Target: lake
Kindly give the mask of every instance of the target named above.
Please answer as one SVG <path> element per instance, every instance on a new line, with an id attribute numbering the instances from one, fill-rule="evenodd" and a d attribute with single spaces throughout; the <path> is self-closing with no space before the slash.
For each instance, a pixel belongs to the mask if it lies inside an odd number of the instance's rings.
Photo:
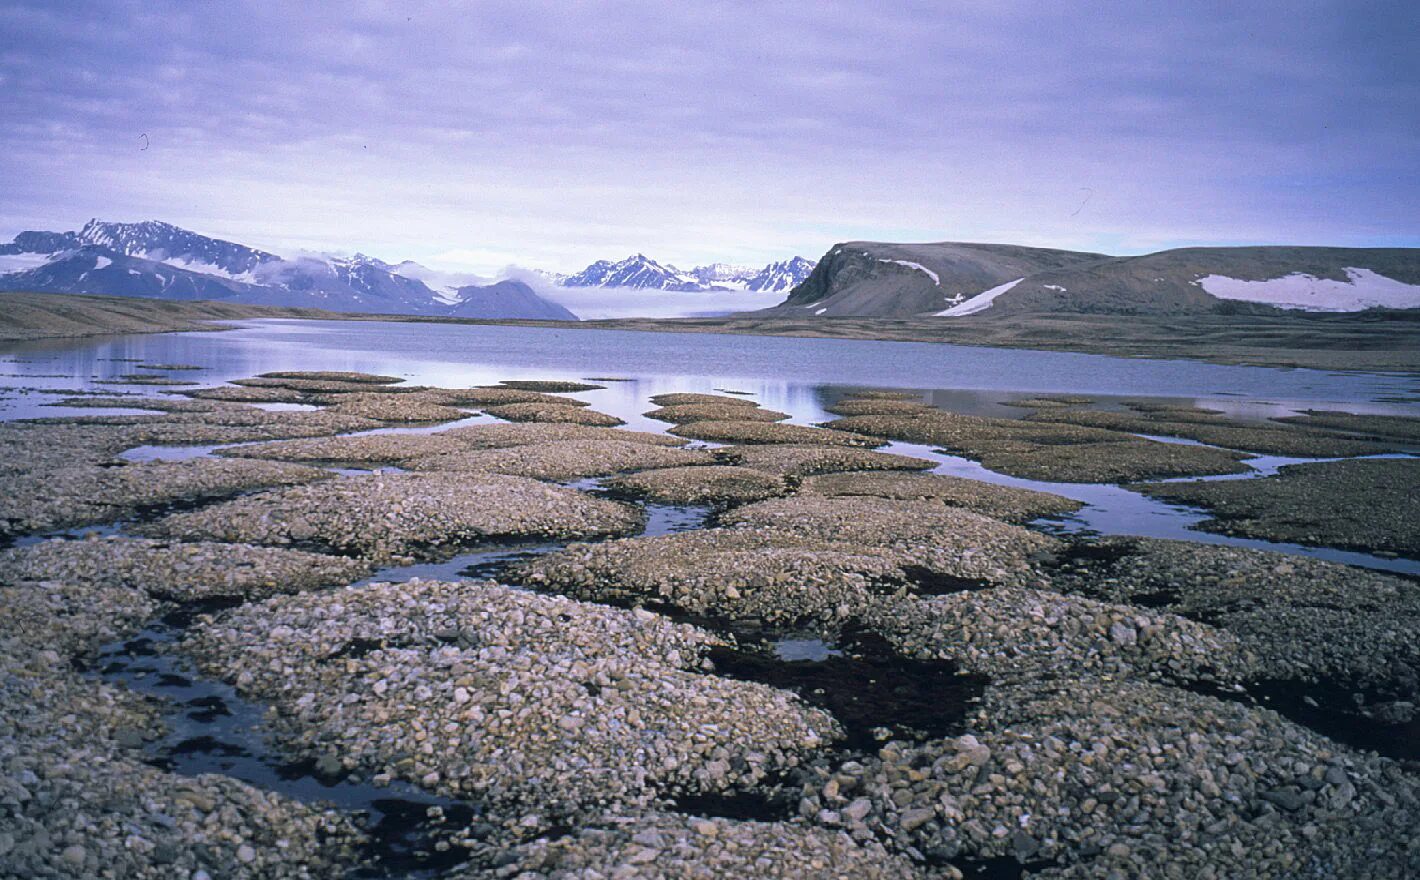
<path id="1" fill-rule="evenodd" d="M 1019 417 L 1027 411 L 1003 402 L 1040 394 L 1086 394 L 1098 397 L 1148 397 L 1203 405 L 1245 419 L 1262 419 L 1312 408 L 1420 416 L 1420 381 L 1411 376 L 1216 365 L 1199 362 L 1116 358 L 1097 355 L 903 342 L 393 322 L 263 320 L 239 323 L 229 331 L 138 335 L 23 343 L 0 349 L 0 372 L 17 391 L 0 391 L 0 420 L 93 412 L 52 406 L 67 389 L 157 393 L 166 389 L 106 384 L 149 364 L 180 364 L 203 368 L 166 373 L 173 378 L 207 385 L 275 370 L 354 370 L 400 376 L 414 383 L 453 387 L 495 383 L 507 379 L 600 379 L 606 388 L 576 395 L 640 430 L 664 431 L 668 425 L 644 418 L 651 396 L 674 391 L 736 392 L 791 415 L 793 423 L 810 424 L 834 417 L 823 409 L 854 387 L 917 389 L 938 406 L 981 415 Z M 1420 572 L 1420 564 L 1355 553 L 1210 535 L 1190 528 L 1207 517 L 1196 510 L 1153 500 L 1116 486 L 1039 482 L 1002 476 L 962 458 L 896 443 L 893 449 L 938 460 L 937 471 L 1063 494 L 1088 504 L 1079 514 L 1046 526 L 1058 530 L 1179 538 L 1273 549 L 1397 571 Z M 1253 462 L 1260 475 L 1296 460 L 1269 456 Z M 175 457 L 204 450 L 144 450 L 144 456 Z"/>

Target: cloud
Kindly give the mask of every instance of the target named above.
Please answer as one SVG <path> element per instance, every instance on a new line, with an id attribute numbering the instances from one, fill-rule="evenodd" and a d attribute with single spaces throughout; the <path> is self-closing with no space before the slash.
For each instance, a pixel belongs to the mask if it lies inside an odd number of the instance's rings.
<path id="1" fill-rule="evenodd" d="M 0 228 L 71 228 L 91 216 L 167 219 L 275 250 L 341 248 L 429 262 L 461 252 L 465 268 L 489 274 L 509 261 L 565 270 L 637 250 L 684 265 L 719 260 L 758 264 L 798 252 L 813 258 L 840 239 L 988 239 L 1130 251 L 1183 240 L 1420 244 L 1420 193 L 1412 163 L 1420 148 L 1420 64 L 1407 36 L 1420 24 L 1414 7 L 1395 3 L 1228 4 L 1034 4 L 1002 2 L 846 4 L 485 2 L 481 3 L 193 4 L 176 0 L 0 3 L 0 69 L 8 104 L 0 124 L 8 181 L 0 203 Z M 1078 214 L 1082 187 L 1095 193 Z"/>

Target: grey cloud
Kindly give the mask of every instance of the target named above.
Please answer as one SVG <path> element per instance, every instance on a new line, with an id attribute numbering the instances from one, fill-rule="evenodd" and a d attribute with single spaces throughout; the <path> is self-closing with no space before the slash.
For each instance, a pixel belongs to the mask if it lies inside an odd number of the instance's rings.
<path id="1" fill-rule="evenodd" d="M 1119 3 L 511 3 L 205 4 L 154 2 L 0 3 L 0 67 L 8 110 L 0 119 L 0 143 L 15 185 L 0 200 L 0 226 L 82 222 L 88 215 L 151 215 L 232 231 L 272 247 L 287 241 L 359 248 L 523 250 L 538 265 L 643 249 L 677 263 L 820 252 L 835 240 L 856 237 L 1023 237 L 1059 245 L 1143 247 L 1171 239 L 1415 242 L 1420 219 L 1413 163 L 1420 140 L 1415 10 L 1399 3 L 1179 3 L 1156 7 Z M 1087 210 L 1072 216 L 1083 187 L 1096 193 Z M 136 155 L 138 133 L 149 133 L 153 150 Z"/>

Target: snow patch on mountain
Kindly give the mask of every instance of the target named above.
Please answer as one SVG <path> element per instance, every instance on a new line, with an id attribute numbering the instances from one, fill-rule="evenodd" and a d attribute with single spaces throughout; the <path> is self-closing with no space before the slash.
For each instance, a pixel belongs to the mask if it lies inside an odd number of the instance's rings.
<path id="1" fill-rule="evenodd" d="M 969 298 L 959 304 L 940 312 L 936 312 L 934 316 L 955 317 L 973 314 L 983 311 L 991 306 L 993 300 L 1017 286 L 1025 278 L 1020 278 L 995 287 Z"/>
<path id="2" fill-rule="evenodd" d="M 1193 282 L 1209 294 L 1220 299 L 1256 302 L 1287 309 L 1332 312 L 1359 311 L 1370 308 L 1420 308 L 1420 285 L 1407 284 L 1363 268 L 1348 267 L 1343 270 L 1347 277 L 1345 281 L 1322 279 L 1303 273 L 1294 273 L 1278 278 L 1261 281 L 1251 281 L 1219 275 L 1208 275 Z"/>
<path id="3" fill-rule="evenodd" d="M 905 260 L 895 259 L 879 258 L 880 262 L 896 264 L 922 272 L 929 276 L 934 284 L 940 286 L 940 279 L 937 273 L 931 270 L 919 263 Z"/>

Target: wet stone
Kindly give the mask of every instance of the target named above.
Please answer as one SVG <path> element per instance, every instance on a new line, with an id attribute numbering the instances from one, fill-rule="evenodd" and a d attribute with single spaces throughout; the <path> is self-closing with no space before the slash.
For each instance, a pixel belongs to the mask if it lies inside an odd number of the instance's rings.
<path id="1" fill-rule="evenodd" d="M 477 799 L 501 820 L 543 829 L 563 818 L 593 814 L 611 805 L 647 807 L 661 797 L 744 789 L 792 765 L 841 734 L 833 719 L 782 691 L 701 674 L 702 652 L 720 640 L 710 634 L 642 611 L 624 611 L 477 582 L 412 581 L 285 596 L 240 608 L 195 631 L 184 645 L 203 668 L 278 706 L 278 734 L 289 749 L 314 756 L 335 749 L 358 767 L 407 779 L 440 794 Z M 356 640 L 371 644 L 369 651 L 346 651 Z M 433 635 L 448 630 L 460 634 L 453 643 Z"/>

